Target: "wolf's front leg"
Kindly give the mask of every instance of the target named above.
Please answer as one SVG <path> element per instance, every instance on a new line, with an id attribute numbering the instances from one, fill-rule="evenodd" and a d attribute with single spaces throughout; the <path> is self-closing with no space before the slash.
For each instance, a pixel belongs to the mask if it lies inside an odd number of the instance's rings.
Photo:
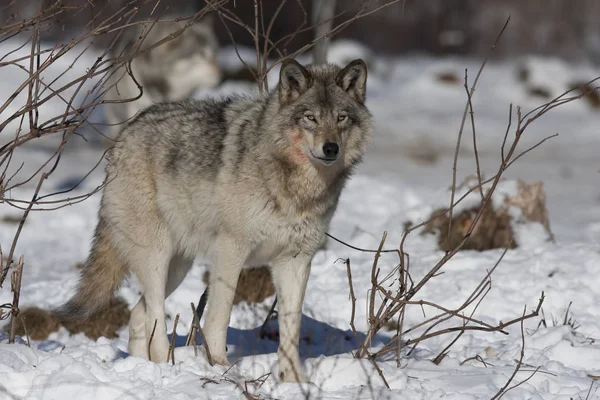
<path id="1" fill-rule="evenodd" d="M 278 351 L 279 369 L 279 378 L 285 382 L 303 382 L 304 378 L 299 358 L 299 342 L 302 308 L 306 286 L 310 270 L 310 258 L 302 254 L 274 263 L 272 273 L 278 298 L 278 315 L 280 335 L 280 342 Z"/>
<path id="2" fill-rule="evenodd" d="M 148 346 L 146 335 L 146 307 L 143 295 L 131 311 L 129 323 L 129 337 L 128 350 L 130 355 L 149 359 Z"/>
<path id="3" fill-rule="evenodd" d="M 248 253 L 232 238 L 222 238 L 218 239 L 216 260 L 210 271 L 206 319 L 204 326 L 204 335 L 214 364 L 229 365 L 226 354 L 226 335 L 238 280 L 244 262 Z"/>

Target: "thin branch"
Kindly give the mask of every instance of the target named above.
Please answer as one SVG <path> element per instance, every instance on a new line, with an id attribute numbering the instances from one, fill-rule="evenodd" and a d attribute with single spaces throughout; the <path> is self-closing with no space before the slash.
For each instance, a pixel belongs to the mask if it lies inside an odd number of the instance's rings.
<path id="1" fill-rule="evenodd" d="M 175 365 L 174 350 L 175 346 L 176 330 L 179 320 L 181 314 L 177 314 L 175 318 L 172 333 L 170 344 L 167 355 L 167 363 L 170 357 L 172 365 Z"/>
<path id="2" fill-rule="evenodd" d="M 148 353 L 149 361 L 152 361 L 151 350 L 151 345 L 154 338 L 154 336 L 157 325 L 158 320 L 156 319 L 155 319 L 153 327 L 148 343 L 147 349 Z"/>
<path id="3" fill-rule="evenodd" d="M 11 317 L 10 326 L 9 343 L 14 343 L 15 339 L 16 331 L 17 319 L 20 314 L 19 304 L 21 287 L 22 278 L 22 274 L 24 262 L 23 256 L 21 256 L 17 265 L 13 272 L 12 279 L 11 291 L 13 292 L 13 300 L 11 308 Z"/>

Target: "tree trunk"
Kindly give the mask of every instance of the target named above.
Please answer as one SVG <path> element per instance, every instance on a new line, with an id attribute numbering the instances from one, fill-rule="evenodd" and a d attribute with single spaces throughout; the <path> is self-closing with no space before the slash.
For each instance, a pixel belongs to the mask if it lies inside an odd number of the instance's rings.
<path id="1" fill-rule="evenodd" d="M 314 28 L 315 35 L 315 39 L 318 40 L 313 50 L 313 64 L 323 64 L 327 62 L 327 55 L 330 39 L 327 35 L 330 32 L 333 25 L 333 19 L 335 11 L 336 0 L 313 0 L 312 9 L 312 18 L 311 22 Z"/>

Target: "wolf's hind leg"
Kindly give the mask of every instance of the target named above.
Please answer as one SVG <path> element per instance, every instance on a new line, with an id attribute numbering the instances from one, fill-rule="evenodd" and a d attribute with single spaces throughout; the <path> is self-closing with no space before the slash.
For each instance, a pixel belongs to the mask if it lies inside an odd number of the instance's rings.
<path id="1" fill-rule="evenodd" d="M 166 362 L 169 345 L 167 338 L 164 305 L 171 254 L 164 242 L 156 242 L 157 244 L 151 248 L 145 247 L 136 252 L 130 261 L 132 270 L 136 275 L 141 287 L 143 297 L 134 309 L 130 331 L 134 329 L 135 336 L 130 338 L 130 349 L 139 352 L 143 352 L 139 343 L 142 310 L 144 310 L 144 325 L 145 345 L 150 348 L 149 359 L 155 362 Z"/>
<path id="2" fill-rule="evenodd" d="M 304 378 L 299 358 L 299 342 L 302 308 L 305 292 L 310 270 L 310 259 L 299 255 L 275 262 L 271 270 L 278 299 L 278 315 L 280 335 L 280 341 L 278 350 L 279 370 L 279 378 L 285 382 L 303 382 Z"/>
<path id="3" fill-rule="evenodd" d="M 142 357 L 148 360 L 148 346 L 146 334 L 146 304 L 143 295 L 132 310 L 129 325 L 129 342 L 128 349 L 130 355 Z M 180 256 L 174 256 L 170 262 L 165 295 L 167 297 L 179 286 L 187 274 L 193 263 L 193 259 Z"/>
<path id="4" fill-rule="evenodd" d="M 204 335 L 214 364 L 229 365 L 226 354 L 226 336 L 236 288 L 241 270 L 248 253 L 238 245 L 234 239 L 220 237 L 217 244 L 218 252 L 214 264 L 210 270 L 207 309 L 204 330 Z"/>

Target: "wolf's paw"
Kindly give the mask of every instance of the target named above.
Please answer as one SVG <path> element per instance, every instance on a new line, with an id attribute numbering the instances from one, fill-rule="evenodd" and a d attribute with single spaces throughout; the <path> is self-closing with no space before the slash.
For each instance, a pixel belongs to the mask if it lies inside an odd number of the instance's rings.
<path id="1" fill-rule="evenodd" d="M 214 365 L 219 365 L 227 367 L 230 367 L 231 365 L 226 356 L 212 356 L 212 361 L 211 365 L 216 366 Z"/>

